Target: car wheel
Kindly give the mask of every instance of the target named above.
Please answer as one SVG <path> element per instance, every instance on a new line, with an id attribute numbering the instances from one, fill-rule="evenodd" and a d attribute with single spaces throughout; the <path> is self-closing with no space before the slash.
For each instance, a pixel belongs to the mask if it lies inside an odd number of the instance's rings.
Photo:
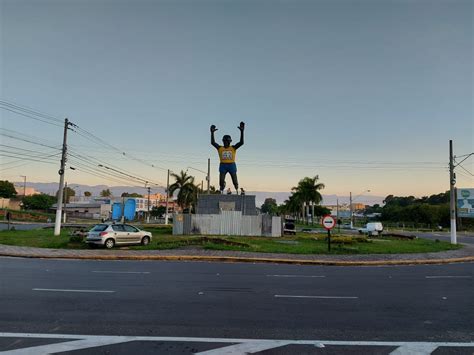
<path id="1" fill-rule="evenodd" d="M 108 249 L 112 249 L 114 247 L 115 243 L 113 239 L 110 238 L 105 241 L 104 246 Z"/>
<path id="2" fill-rule="evenodd" d="M 150 242 L 150 238 L 147 236 L 146 236 L 142 238 L 141 243 L 141 244 L 145 246 L 149 244 Z"/>
<path id="3" fill-rule="evenodd" d="M 88 243 L 89 248 L 91 249 L 95 249 L 96 245 L 92 243 Z"/>

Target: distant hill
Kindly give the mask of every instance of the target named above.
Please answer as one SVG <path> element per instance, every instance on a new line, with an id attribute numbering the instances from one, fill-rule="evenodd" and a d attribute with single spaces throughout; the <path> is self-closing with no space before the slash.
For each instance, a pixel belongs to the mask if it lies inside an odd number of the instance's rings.
<path id="1" fill-rule="evenodd" d="M 117 186 L 97 185 L 93 186 L 80 184 L 75 184 L 73 183 L 68 185 L 75 190 L 77 196 L 80 192 L 81 196 L 86 191 L 91 192 L 93 196 L 98 196 L 103 189 L 110 189 L 114 197 L 120 197 L 123 192 L 134 193 L 145 195 L 147 192 L 144 186 L 137 186 L 133 187 L 125 186 Z M 276 192 L 254 191 L 246 191 L 246 194 L 251 195 L 255 195 L 257 206 L 261 206 L 266 198 L 275 198 L 278 204 L 283 203 L 290 196 L 290 192 Z M 26 186 L 35 188 L 36 190 L 53 196 L 58 190 L 58 183 L 41 183 L 27 182 Z M 378 204 L 382 204 L 384 197 L 380 196 L 361 195 L 353 202 L 363 203 L 369 205 Z M 340 204 L 349 204 L 349 196 L 323 195 L 323 204 L 330 205 L 335 205 L 338 198 Z M 165 193 L 165 190 L 161 188 L 154 188 L 152 193 Z M 23 182 L 16 182 L 14 183 L 22 186 Z"/>

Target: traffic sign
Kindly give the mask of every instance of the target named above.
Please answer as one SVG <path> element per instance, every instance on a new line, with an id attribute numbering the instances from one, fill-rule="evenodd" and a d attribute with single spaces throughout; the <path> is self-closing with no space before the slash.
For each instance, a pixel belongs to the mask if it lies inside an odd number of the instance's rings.
<path id="1" fill-rule="evenodd" d="M 327 215 L 322 218 L 322 225 L 325 229 L 329 231 L 330 230 L 334 228 L 336 224 L 336 220 L 330 215 Z"/>

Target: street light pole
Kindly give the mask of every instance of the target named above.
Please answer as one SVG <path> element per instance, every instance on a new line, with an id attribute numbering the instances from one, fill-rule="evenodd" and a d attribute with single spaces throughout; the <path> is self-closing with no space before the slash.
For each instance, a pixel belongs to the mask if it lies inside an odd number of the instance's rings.
<path id="1" fill-rule="evenodd" d="M 370 190 L 366 190 L 364 191 L 358 195 L 353 199 L 352 198 L 352 194 L 350 191 L 350 228 L 353 229 L 353 220 L 354 222 L 353 213 L 353 201 L 354 201 L 364 193 L 366 192 L 370 192 Z"/>
<path id="2" fill-rule="evenodd" d="M 168 216 L 169 198 L 169 184 L 170 170 L 168 169 L 167 175 L 167 179 L 166 196 L 166 203 L 165 220 L 165 225 L 169 224 L 168 223 L 169 216 Z"/>
<path id="3" fill-rule="evenodd" d="M 350 209 L 350 228 L 352 231 L 353 227 L 353 215 L 352 198 L 352 192 L 350 192 L 350 207 L 349 205 Z"/>
<path id="4" fill-rule="evenodd" d="M 149 186 L 147 187 L 148 193 L 148 206 L 147 211 L 148 209 L 147 216 L 147 221 L 149 224 L 150 218 L 150 192 L 151 188 Z"/>
<path id="5" fill-rule="evenodd" d="M 26 197 L 26 176 L 21 175 L 19 176 L 24 178 L 23 191 L 23 193 L 24 191 L 23 196 Z"/>

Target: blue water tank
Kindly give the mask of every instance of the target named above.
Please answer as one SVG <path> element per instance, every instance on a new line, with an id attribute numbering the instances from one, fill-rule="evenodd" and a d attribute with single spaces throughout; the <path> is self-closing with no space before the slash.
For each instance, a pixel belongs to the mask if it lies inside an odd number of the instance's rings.
<path id="1" fill-rule="evenodd" d="M 124 215 L 125 219 L 130 221 L 134 220 L 135 216 L 136 206 L 136 200 L 134 199 L 128 199 L 125 203 L 125 210 Z"/>
<path id="2" fill-rule="evenodd" d="M 122 216 L 122 204 L 117 202 L 112 204 L 112 219 L 115 220 L 120 220 Z"/>

